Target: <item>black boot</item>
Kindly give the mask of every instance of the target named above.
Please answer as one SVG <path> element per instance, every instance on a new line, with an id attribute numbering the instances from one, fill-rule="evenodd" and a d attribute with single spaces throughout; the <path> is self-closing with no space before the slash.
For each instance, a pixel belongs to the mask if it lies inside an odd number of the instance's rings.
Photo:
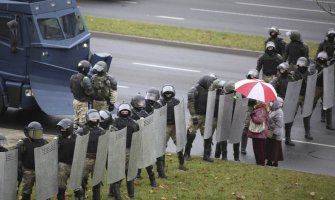
<path id="1" fill-rule="evenodd" d="M 141 169 L 138 169 L 138 172 L 136 178 L 142 180 L 143 178 L 141 175 Z"/>
<path id="2" fill-rule="evenodd" d="M 221 141 L 220 144 L 221 142 L 222 156 L 222 160 L 228 160 L 227 157 L 227 141 Z"/>
<path id="3" fill-rule="evenodd" d="M 108 197 L 114 197 L 114 185 L 112 184 L 109 185 L 109 190 Z"/>
<path id="4" fill-rule="evenodd" d="M 82 182 L 82 186 L 83 196 L 85 197 L 87 189 L 88 179 L 88 177 L 83 177 Z"/>
<path id="5" fill-rule="evenodd" d="M 165 173 L 164 165 L 163 162 L 163 158 L 164 160 L 163 156 L 158 158 L 157 159 L 156 163 L 157 167 L 158 177 L 166 179 L 167 177 Z"/>
<path id="6" fill-rule="evenodd" d="M 332 125 L 332 108 L 330 108 L 325 111 L 326 119 L 326 129 L 333 130 L 335 130 L 335 129 Z"/>
<path id="7" fill-rule="evenodd" d="M 214 162 L 214 161 L 211 157 L 210 159 L 211 153 L 211 148 L 212 142 L 212 138 L 208 138 L 210 139 L 205 139 L 204 142 L 204 149 L 203 160 L 209 162 Z"/>
<path id="8" fill-rule="evenodd" d="M 127 188 L 128 197 L 130 198 L 134 198 L 134 181 L 132 180 L 133 181 L 128 181 L 126 182 Z"/>
<path id="9" fill-rule="evenodd" d="M 121 181 L 119 181 L 117 182 L 113 184 L 112 184 L 114 195 L 115 200 L 119 200 L 123 199 L 121 197 L 120 187 L 121 185 Z"/>
<path id="10" fill-rule="evenodd" d="M 234 157 L 235 162 L 236 161 L 240 161 L 239 158 L 239 154 L 240 154 L 239 150 L 240 146 L 240 143 L 234 143 L 233 145 Z"/>
<path id="11" fill-rule="evenodd" d="M 271 160 L 267 160 L 267 161 L 266 165 L 269 166 L 273 166 L 272 161 Z"/>
<path id="12" fill-rule="evenodd" d="M 157 183 L 155 178 L 155 174 L 154 174 L 152 165 L 147 167 L 146 166 L 146 170 L 149 176 L 150 184 L 150 186 L 155 187 L 157 187 Z"/>
<path id="13" fill-rule="evenodd" d="M 313 140 L 313 138 L 310 133 L 310 120 L 311 116 L 307 116 L 309 117 L 304 117 L 303 120 L 303 122 L 305 130 L 305 139 L 309 140 Z"/>
<path id="14" fill-rule="evenodd" d="M 185 165 L 184 160 L 184 156 L 182 152 L 183 151 L 181 151 L 177 153 L 178 155 L 179 165 L 178 169 L 180 170 L 187 171 L 188 169 Z"/>
<path id="15" fill-rule="evenodd" d="M 286 124 L 285 125 L 285 144 L 289 146 L 295 146 L 295 145 L 291 140 L 291 136 L 290 138 L 291 133 L 292 123 L 288 123 Z"/>
<path id="16" fill-rule="evenodd" d="M 188 131 L 187 136 L 187 142 L 185 146 L 185 151 L 184 156 L 186 161 L 190 161 L 191 160 L 190 151 L 191 153 L 192 144 L 196 136 L 195 134 L 190 134 Z"/>
<path id="17" fill-rule="evenodd" d="M 75 196 L 75 200 L 84 200 L 85 198 L 84 197 L 84 193 L 82 188 L 78 188 L 80 189 L 74 191 Z"/>
<path id="18" fill-rule="evenodd" d="M 65 193 L 66 189 L 59 188 L 58 190 L 57 199 L 60 200 L 65 200 Z"/>
<path id="19" fill-rule="evenodd" d="M 96 200 L 100 200 L 101 199 L 100 194 L 100 183 L 94 186 L 93 187 L 92 192 L 93 190 L 93 198 L 91 199 Z"/>
<path id="20" fill-rule="evenodd" d="M 22 193 L 22 199 L 20 200 L 31 200 L 31 194 Z"/>
<path id="21" fill-rule="evenodd" d="M 324 105 L 321 104 L 321 122 L 324 122 L 322 123 L 326 122 L 326 113 L 324 109 L 322 107 Z"/>
<path id="22" fill-rule="evenodd" d="M 248 139 L 247 134 L 247 130 L 248 132 L 247 128 L 244 128 L 242 135 L 241 146 L 241 154 L 246 155 L 247 153 L 246 151 Z"/>
<path id="23" fill-rule="evenodd" d="M 221 154 L 221 148 L 222 150 L 221 145 L 221 143 L 219 142 L 217 142 L 216 145 L 214 157 L 216 158 L 220 158 Z"/>

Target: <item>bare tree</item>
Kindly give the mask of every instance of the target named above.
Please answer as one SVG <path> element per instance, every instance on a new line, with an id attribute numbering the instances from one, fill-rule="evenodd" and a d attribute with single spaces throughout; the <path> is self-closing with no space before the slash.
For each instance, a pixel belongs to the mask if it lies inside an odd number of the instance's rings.
<path id="1" fill-rule="evenodd" d="M 333 16 L 335 16 L 335 0 L 314 0 L 320 9 L 324 11 Z"/>

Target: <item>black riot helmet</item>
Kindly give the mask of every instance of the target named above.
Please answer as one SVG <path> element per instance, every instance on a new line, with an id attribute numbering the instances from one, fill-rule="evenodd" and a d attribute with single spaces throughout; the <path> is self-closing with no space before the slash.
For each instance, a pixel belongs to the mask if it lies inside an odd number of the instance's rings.
<path id="1" fill-rule="evenodd" d="M 167 84 L 163 86 L 161 91 L 161 95 L 162 95 L 164 99 L 170 99 L 174 97 L 175 95 L 175 88 L 171 85 Z"/>
<path id="2" fill-rule="evenodd" d="M 134 109 L 139 110 L 144 110 L 146 106 L 146 102 L 144 96 L 143 96 L 139 94 L 135 96 L 131 99 L 131 105 Z"/>
<path id="3" fill-rule="evenodd" d="M 153 87 L 149 89 L 146 92 L 146 94 L 145 99 L 150 101 L 155 102 L 159 100 L 160 96 L 159 90 Z"/>
<path id="4" fill-rule="evenodd" d="M 85 60 L 83 60 L 79 62 L 77 66 L 77 68 L 78 72 L 83 73 L 81 74 L 87 75 L 90 70 L 91 66 L 92 67 L 89 61 Z"/>
<path id="5" fill-rule="evenodd" d="M 87 123 L 90 127 L 94 127 L 98 126 L 99 123 L 101 119 L 100 118 L 99 112 L 97 110 L 93 109 L 89 109 L 86 114 L 86 119 Z"/>
<path id="6" fill-rule="evenodd" d="M 205 75 L 202 77 L 201 78 L 198 82 L 198 84 L 202 87 L 206 89 L 209 89 L 212 84 L 215 79 L 216 81 L 216 75 L 215 77 L 212 73 L 211 75 Z"/>
<path id="7" fill-rule="evenodd" d="M 270 37 L 275 38 L 280 34 L 279 29 L 275 26 L 271 26 L 273 27 L 269 28 L 269 33 Z"/>
<path id="8" fill-rule="evenodd" d="M 325 65 L 327 63 L 328 57 L 327 52 L 323 51 L 319 52 L 317 55 L 316 62 L 321 65 Z"/>
<path id="9" fill-rule="evenodd" d="M 290 37 L 291 41 L 301 41 L 301 36 L 300 32 L 296 30 L 292 30 L 290 33 Z"/>
<path id="10" fill-rule="evenodd" d="M 110 125 L 112 122 L 112 118 L 111 113 L 107 110 L 101 110 L 100 112 L 99 110 L 100 120 L 100 127 L 106 130 Z"/>
<path id="11" fill-rule="evenodd" d="M 73 132 L 73 124 L 72 120 L 68 119 L 69 118 L 65 118 L 61 120 L 56 124 L 58 125 L 56 125 L 60 132 L 63 138 L 65 138 L 72 134 Z"/>
<path id="12" fill-rule="evenodd" d="M 253 69 L 249 70 L 246 76 L 247 79 L 258 79 L 259 74 L 257 70 L 256 69 Z"/>
<path id="13" fill-rule="evenodd" d="M 38 122 L 34 121 L 32 122 L 31 122 L 24 128 L 24 132 L 25 136 L 31 139 L 42 139 L 43 137 L 43 128 L 41 124 Z"/>
<path id="14" fill-rule="evenodd" d="M 126 118 L 130 116 L 131 114 L 131 108 L 129 104 L 127 103 L 123 103 L 119 105 L 118 110 L 118 116 L 121 118 Z"/>
<path id="15" fill-rule="evenodd" d="M 334 28 L 330 28 L 327 33 L 327 40 L 332 43 L 333 41 L 334 43 L 335 33 L 335 29 Z"/>

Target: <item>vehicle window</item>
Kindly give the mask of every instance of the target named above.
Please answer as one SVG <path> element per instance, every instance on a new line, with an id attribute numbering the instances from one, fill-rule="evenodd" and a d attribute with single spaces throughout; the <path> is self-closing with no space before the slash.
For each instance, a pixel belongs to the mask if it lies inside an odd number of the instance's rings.
<path id="1" fill-rule="evenodd" d="M 7 22 L 11 20 L 10 18 L 0 17 L 0 39 L 4 41 L 9 41 L 10 34 L 9 30 L 10 31 L 8 27 L 7 26 Z"/>
<path id="2" fill-rule="evenodd" d="M 56 18 L 48 18 L 44 19 L 38 19 L 38 25 L 43 38 L 46 40 L 60 40 L 64 39 L 64 36 L 61 28 Z"/>
<path id="3" fill-rule="evenodd" d="M 65 15 L 60 18 L 60 23 L 63 28 L 64 33 L 66 38 L 72 38 L 81 33 L 85 30 L 83 21 L 82 20 L 81 16 L 76 13 L 72 13 Z"/>

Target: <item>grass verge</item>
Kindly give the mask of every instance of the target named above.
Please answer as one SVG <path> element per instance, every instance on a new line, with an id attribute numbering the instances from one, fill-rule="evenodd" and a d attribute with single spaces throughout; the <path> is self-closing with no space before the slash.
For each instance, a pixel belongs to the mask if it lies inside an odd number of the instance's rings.
<path id="1" fill-rule="evenodd" d="M 265 37 L 234 33 L 229 33 L 210 31 L 198 29 L 186 28 L 151 23 L 137 22 L 131 21 L 97 17 L 89 16 L 84 16 L 84 19 L 90 31 L 97 31 L 106 32 L 136 36 L 176 41 L 209 45 L 250 50 L 259 51 L 263 51 Z M 317 44 L 315 43 L 307 42 L 310 49 L 310 57 L 314 57 L 317 49 Z M 267 31 L 264 29 L 264 35 L 267 36 Z"/>
<path id="2" fill-rule="evenodd" d="M 335 193 L 335 177 L 312 174 L 269 167 L 262 167 L 251 164 L 247 164 L 238 162 L 217 160 L 213 163 L 204 162 L 200 157 L 193 157 L 192 161 L 186 163 L 189 170 L 185 172 L 177 170 L 178 164 L 177 156 L 174 154 L 166 157 L 166 168 L 168 179 L 156 179 L 160 187 L 154 188 L 150 187 L 146 171 L 142 169 L 142 174 L 143 180 L 135 180 L 135 199 L 140 200 L 174 200 L 178 199 L 187 200 L 201 199 L 212 200 L 273 200 L 307 200 L 311 199 L 330 200 L 334 199 Z M 101 194 L 103 200 L 114 199 L 107 197 L 108 191 L 108 185 L 104 182 Z M 125 181 L 123 181 L 121 191 L 123 199 L 128 199 Z M 73 199 L 73 194 L 69 191 L 68 199 Z M 87 194 L 89 199 L 91 199 L 91 189 Z"/>

